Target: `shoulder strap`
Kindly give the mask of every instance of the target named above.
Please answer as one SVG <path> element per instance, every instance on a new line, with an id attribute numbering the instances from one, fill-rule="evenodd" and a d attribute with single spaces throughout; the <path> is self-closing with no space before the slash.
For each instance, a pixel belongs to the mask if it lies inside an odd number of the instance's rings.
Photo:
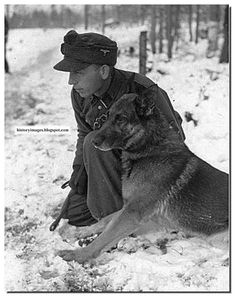
<path id="1" fill-rule="evenodd" d="M 134 79 L 135 83 L 136 83 L 143 86 L 143 87 L 148 88 L 155 84 L 153 81 L 144 75 L 138 73 L 134 73 Z"/>

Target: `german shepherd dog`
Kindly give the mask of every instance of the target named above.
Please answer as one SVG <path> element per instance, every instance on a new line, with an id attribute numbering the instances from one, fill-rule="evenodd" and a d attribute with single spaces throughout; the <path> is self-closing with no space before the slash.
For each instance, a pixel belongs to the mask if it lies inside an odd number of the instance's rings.
<path id="1" fill-rule="evenodd" d="M 174 128 L 170 125 L 155 104 L 155 93 L 150 88 L 140 96 L 133 93 L 124 95 L 110 108 L 108 120 L 96 134 L 93 141 L 94 146 L 104 151 L 118 148 L 122 150 L 122 164 L 123 168 L 122 185 L 122 190 L 124 205 L 122 209 L 106 217 L 90 228 L 95 232 L 105 227 L 104 231 L 91 243 L 86 247 L 73 250 L 63 250 L 58 253 L 66 261 L 75 260 L 82 263 L 89 259 L 97 257 L 101 252 L 110 249 L 121 239 L 133 233 L 150 220 L 191 234 L 204 235 L 208 237 L 228 229 L 228 207 L 229 203 L 228 192 L 228 175 L 205 162 L 190 151 Z"/>

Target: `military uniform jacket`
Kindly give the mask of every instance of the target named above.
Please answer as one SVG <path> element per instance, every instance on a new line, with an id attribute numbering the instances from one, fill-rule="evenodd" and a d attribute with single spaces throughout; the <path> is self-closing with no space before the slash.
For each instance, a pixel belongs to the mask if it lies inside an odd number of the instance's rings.
<path id="1" fill-rule="evenodd" d="M 145 76 L 140 74 L 117 69 L 114 68 L 110 85 L 106 93 L 99 98 L 94 95 L 87 98 L 83 98 L 72 88 L 71 94 L 72 104 L 74 111 L 78 129 L 78 137 L 75 156 L 73 164 L 73 168 L 78 166 L 83 167 L 83 142 L 86 135 L 93 130 L 99 129 L 106 120 L 108 116 L 108 111 L 112 104 L 118 100 L 124 93 L 135 93 L 139 94 L 151 86 L 155 85 L 157 94 L 157 101 L 156 103 L 159 108 L 166 117 L 168 121 L 180 135 L 184 140 L 184 134 L 181 125 L 182 120 L 178 113 L 173 108 L 166 92 L 155 84 L 154 82 Z"/>

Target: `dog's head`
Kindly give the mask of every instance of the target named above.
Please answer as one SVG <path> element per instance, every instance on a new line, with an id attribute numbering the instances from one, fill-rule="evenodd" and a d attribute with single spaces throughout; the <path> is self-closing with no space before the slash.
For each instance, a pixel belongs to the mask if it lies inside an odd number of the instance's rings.
<path id="1" fill-rule="evenodd" d="M 128 151 L 138 147 L 148 141 L 147 138 L 155 129 L 155 134 L 159 132 L 161 134 L 160 127 L 163 131 L 163 123 L 167 123 L 156 106 L 154 99 L 156 95 L 153 89 L 149 89 L 140 95 L 133 93 L 123 95 L 117 102 L 113 104 L 109 111 L 109 115 L 108 119 L 101 129 L 96 134 L 93 141 L 94 146 L 101 150 L 106 151 L 113 149 L 120 149 Z"/>

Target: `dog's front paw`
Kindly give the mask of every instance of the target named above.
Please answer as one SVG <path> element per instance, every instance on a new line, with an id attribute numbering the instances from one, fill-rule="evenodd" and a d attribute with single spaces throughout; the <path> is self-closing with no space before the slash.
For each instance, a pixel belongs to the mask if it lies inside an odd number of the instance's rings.
<path id="1" fill-rule="evenodd" d="M 64 260 L 68 262 L 71 261 L 75 261 L 82 264 L 88 260 L 89 258 L 89 256 L 85 253 L 83 249 L 76 249 L 74 250 L 59 250 L 57 254 Z"/>

